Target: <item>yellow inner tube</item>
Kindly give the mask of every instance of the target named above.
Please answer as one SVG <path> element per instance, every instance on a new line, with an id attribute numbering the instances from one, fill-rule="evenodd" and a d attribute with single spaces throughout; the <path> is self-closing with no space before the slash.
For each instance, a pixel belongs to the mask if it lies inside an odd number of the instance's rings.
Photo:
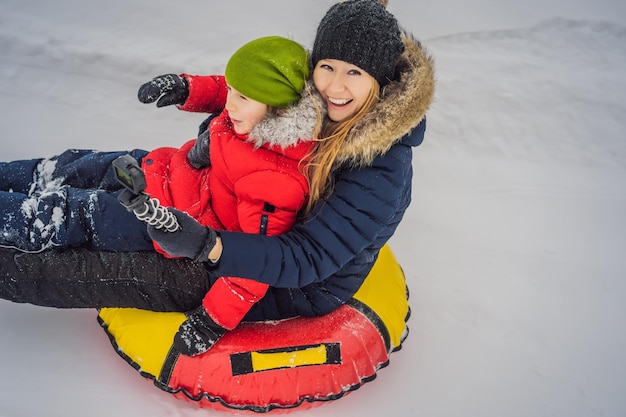
<path id="1" fill-rule="evenodd" d="M 158 377 L 172 345 L 173 336 L 186 318 L 184 314 L 172 312 L 168 313 L 122 308 L 103 308 L 98 315 L 107 326 L 107 331 L 114 339 L 119 350 L 139 367 L 138 371 Z M 354 298 L 376 314 L 388 332 L 391 350 L 398 348 L 402 341 L 406 326 L 405 320 L 409 309 L 406 290 L 406 284 L 403 272 L 389 247 L 385 245 L 381 250 L 375 265 Z"/>

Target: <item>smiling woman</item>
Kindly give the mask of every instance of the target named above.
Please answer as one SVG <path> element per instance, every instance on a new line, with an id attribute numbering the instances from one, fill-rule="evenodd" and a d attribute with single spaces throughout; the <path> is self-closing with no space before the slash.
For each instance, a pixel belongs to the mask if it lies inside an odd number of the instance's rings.
<path id="1" fill-rule="evenodd" d="M 16 190 L 31 191 L 31 180 L 37 183 L 34 196 L 41 199 L 42 212 L 67 195 L 77 213 L 64 219 L 74 227 L 60 228 L 51 238 L 57 249 L 74 247 L 72 262 L 62 251 L 16 255 L 6 252 L 1 271 L 8 285 L 0 285 L 0 295 L 9 300 L 66 308 L 133 307 L 159 311 L 186 311 L 191 319 L 180 328 L 178 349 L 190 355 L 201 354 L 241 321 L 278 320 L 297 316 L 320 317 L 344 305 L 360 288 L 382 248 L 395 231 L 411 199 L 412 151 L 423 141 L 426 113 L 435 92 L 432 61 L 415 38 L 401 31 L 395 18 L 374 0 L 348 0 L 332 6 L 320 24 L 310 63 L 321 82 L 330 79 L 322 88 L 331 100 L 346 100 L 345 107 L 364 102 L 358 112 L 338 121 L 326 117 L 319 123 L 314 83 L 303 90 L 309 66 L 304 48 L 289 39 L 262 38 L 241 47 L 232 58 L 241 57 L 242 71 L 231 72 L 231 61 L 227 64 L 226 79 L 240 94 L 274 107 L 286 106 L 302 93 L 302 98 L 278 117 L 269 116 L 269 122 L 287 121 L 288 128 L 276 123 L 262 135 L 225 140 L 234 135 L 226 111 L 213 119 L 200 140 L 190 141 L 179 149 L 160 148 L 151 152 L 136 150 L 133 154 L 146 172 L 147 192 L 173 210 L 182 229 L 169 233 L 137 222 L 113 197 L 121 187 L 114 178 L 111 163 L 120 153 L 70 150 L 51 160 L 34 160 L 0 164 L 6 174 L 0 177 L 7 201 L 15 201 Z M 140 87 L 139 98 L 149 102 L 178 104 L 182 110 L 220 111 L 224 104 L 226 91 L 224 76 L 167 75 L 158 77 Z M 161 256 L 151 260 L 151 268 L 141 268 L 145 253 L 156 248 L 162 253 L 207 264 L 192 281 L 185 264 Z M 210 168 L 192 163 L 195 147 L 208 151 Z M 91 187 L 113 199 L 103 207 L 104 198 L 92 199 L 85 205 L 79 197 L 90 194 Z M 259 162 L 277 168 L 256 170 L 249 161 L 241 160 L 245 148 Z M 262 77 L 250 82 L 252 63 L 273 62 L 269 67 L 260 65 Z M 274 136 L 296 128 L 291 142 L 270 142 Z M 224 176 L 252 169 L 246 183 Z M 109 262 L 93 262 L 92 255 L 100 250 L 112 251 L 116 255 L 102 254 Z M 317 126 L 321 122 L 320 140 L 301 140 Z M 286 62 L 276 66 L 274 43 L 278 42 Z M 8 219 L 15 219 L 13 206 L 6 205 L 4 228 L 11 228 Z M 229 296 L 241 301 L 235 309 L 220 308 Z M 56 169 L 44 176 L 39 167 L 50 162 Z M 300 163 L 315 146 L 309 165 Z M 268 175 L 283 177 L 279 187 Z M 110 215 L 115 209 L 126 217 L 118 219 Z M 72 188 L 87 189 L 73 198 Z M 25 271 L 16 263 L 38 266 Z M 244 197 L 233 199 L 232 187 Z M 1 236 L 22 235 L 16 229 Z M 306 208 L 308 178 L 311 190 Z M 295 54 L 284 54 L 287 44 Z M 281 103 L 274 102 L 279 87 Z M 246 290 L 245 280 L 256 290 Z M 94 226 L 94 233 L 81 229 Z M 266 136 L 268 142 L 253 142 Z M 238 277 L 224 283 L 223 277 Z M 263 193 L 263 198 L 246 198 Z M 171 294 L 184 294 L 182 300 Z M 266 48 L 256 48 L 261 41 Z M 46 265 L 56 265 L 53 272 Z M 144 240 L 133 239 L 135 233 Z"/>
<path id="2" fill-rule="evenodd" d="M 324 394 L 334 398 L 373 377 L 372 371 L 387 362 L 387 353 L 400 345 L 407 309 L 403 276 L 395 280 L 401 290 L 387 299 L 380 290 L 369 291 L 368 277 L 378 261 L 386 257 L 385 245 L 395 232 L 411 200 L 412 150 L 421 144 L 426 129 L 425 115 L 435 93 L 432 60 L 413 36 L 400 30 L 396 19 L 374 0 L 347 0 L 332 6 L 320 25 L 310 62 L 295 67 L 279 65 L 271 72 L 303 83 L 302 71 L 314 68 L 325 85 L 315 86 L 315 76 L 297 104 L 321 97 L 339 113 L 326 118 L 320 105 L 313 104 L 302 111 L 314 108 L 313 117 L 296 118 L 298 122 L 311 122 L 321 134 L 308 136 L 302 148 L 283 143 L 278 146 L 286 155 L 302 151 L 313 159 L 302 164 L 302 154 L 292 159 L 272 157 L 272 144 L 254 142 L 257 136 L 225 141 L 232 128 L 226 111 L 210 121 L 209 130 L 179 149 L 163 149 L 139 155 L 148 178 L 155 179 L 155 186 L 148 190 L 171 208 L 181 228 L 169 233 L 148 225 L 148 233 L 155 245 L 170 256 L 185 258 L 173 260 L 151 251 L 100 251 L 84 246 L 64 252 L 59 250 L 28 254 L 0 250 L 1 297 L 54 307 L 134 308 L 175 315 L 163 350 L 173 350 L 180 362 L 202 361 L 221 353 L 223 340 L 234 339 L 241 329 L 261 327 L 275 330 L 277 321 L 302 322 L 305 327 L 337 316 L 356 340 L 356 355 L 367 355 L 369 347 L 359 343 L 372 336 L 382 348 L 368 371 Z M 223 77 L 167 74 L 149 81 L 139 93 L 158 105 L 173 92 L 181 110 L 221 111 L 226 89 Z M 295 364 L 320 364 L 321 350 L 327 353 L 325 362 L 335 363 L 343 341 L 318 331 L 314 336 L 325 340 L 298 339 L 297 343 L 278 337 L 274 347 L 267 344 L 262 332 L 254 332 L 254 350 L 264 358 L 285 358 L 267 350 L 296 348 Z M 249 169 L 250 160 L 241 160 L 242 152 L 219 152 L 220 148 L 234 144 L 251 147 L 264 163 L 275 161 L 274 170 L 265 169 L 243 188 L 240 180 L 224 181 L 215 175 Z M 386 319 L 379 303 L 400 304 L 392 344 L 378 330 L 368 332 Z M 279 208 L 268 199 L 236 199 L 223 188 L 231 186 L 236 191 L 296 202 Z M 226 81 L 244 96 L 265 103 L 230 77 L 227 64 Z M 360 309 L 355 321 L 340 318 L 354 304 L 360 308 L 365 304 L 377 313 Z M 209 165 L 192 164 L 192 150 L 209 157 Z M 277 186 L 268 173 L 287 174 L 287 163 L 291 175 Z M 203 215 L 206 207 L 222 221 L 222 228 Z M 287 82 L 287 100 L 302 90 Z M 315 189 L 307 198 L 313 202 L 303 208 L 308 184 Z M 223 164 L 239 163 L 235 170 L 220 169 Z M 102 155 L 86 152 L 85 156 L 92 162 Z M 394 262 L 385 273 L 400 270 Z M 241 229 L 228 227 L 243 219 Z M 192 394 L 197 385 L 192 378 L 189 389 Z M 263 83 L 248 83 L 248 87 L 264 87 Z M 258 368 L 264 372 L 269 368 L 265 362 Z M 382 279 L 384 288 L 394 280 Z M 225 300 L 236 301 L 223 309 Z M 368 302 L 359 298 L 366 291 Z"/>

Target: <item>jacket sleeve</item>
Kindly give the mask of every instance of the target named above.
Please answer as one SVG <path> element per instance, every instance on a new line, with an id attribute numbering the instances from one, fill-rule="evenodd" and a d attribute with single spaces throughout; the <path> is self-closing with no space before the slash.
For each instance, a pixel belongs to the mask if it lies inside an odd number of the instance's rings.
<path id="1" fill-rule="evenodd" d="M 269 285 L 249 279 L 230 277 L 220 277 L 214 283 L 204 297 L 202 303 L 205 310 L 210 317 L 220 326 L 228 330 L 232 330 L 241 322 L 252 306 L 264 296 L 268 289 Z"/>
<path id="2" fill-rule="evenodd" d="M 200 76 L 185 74 L 180 75 L 187 81 L 189 88 L 189 96 L 184 104 L 176 106 L 181 110 L 192 112 L 217 113 L 221 112 L 224 108 L 226 102 L 227 90 L 226 82 L 224 76 L 218 75 Z"/>
<path id="3" fill-rule="evenodd" d="M 343 169 L 338 173 L 333 193 L 327 200 L 317 205 L 303 224 L 298 224 L 289 232 L 280 236 L 272 237 L 224 231 L 220 232 L 223 245 L 223 253 L 212 273 L 224 276 L 249 276 L 275 287 L 298 288 L 327 280 L 352 261 L 367 248 L 380 245 L 390 237 L 390 224 L 400 219 L 410 198 L 412 167 L 412 148 L 401 143 L 393 146 L 384 156 L 376 158 L 371 166 L 359 169 Z M 424 136 L 423 125 L 411 134 Z"/>

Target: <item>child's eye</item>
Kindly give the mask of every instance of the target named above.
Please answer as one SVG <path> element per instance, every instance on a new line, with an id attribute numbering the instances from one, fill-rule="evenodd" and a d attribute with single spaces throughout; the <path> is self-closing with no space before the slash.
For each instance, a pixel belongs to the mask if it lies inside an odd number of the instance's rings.
<path id="1" fill-rule="evenodd" d="M 320 68 L 324 69 L 328 71 L 333 71 L 333 70 L 332 66 L 331 66 L 327 64 L 322 64 L 321 63 Z"/>
<path id="2" fill-rule="evenodd" d="M 349 71 L 348 74 L 353 75 L 361 75 L 361 72 L 359 70 L 353 69 Z"/>

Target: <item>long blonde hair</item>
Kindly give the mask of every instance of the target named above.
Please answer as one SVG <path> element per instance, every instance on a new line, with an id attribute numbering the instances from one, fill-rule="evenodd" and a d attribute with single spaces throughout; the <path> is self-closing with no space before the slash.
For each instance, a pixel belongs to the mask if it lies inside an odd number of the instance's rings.
<path id="1" fill-rule="evenodd" d="M 334 185 L 332 171 L 336 168 L 335 163 L 338 155 L 351 130 L 379 101 L 380 84 L 372 77 L 372 87 L 365 102 L 359 111 L 347 119 L 337 122 L 332 121 L 326 116 L 323 120 L 319 120 L 315 132 L 319 132 L 317 136 L 317 143 L 307 165 L 307 175 L 310 191 L 310 196 L 303 215 L 307 215 L 315 204 L 326 197 L 332 192 Z"/>

